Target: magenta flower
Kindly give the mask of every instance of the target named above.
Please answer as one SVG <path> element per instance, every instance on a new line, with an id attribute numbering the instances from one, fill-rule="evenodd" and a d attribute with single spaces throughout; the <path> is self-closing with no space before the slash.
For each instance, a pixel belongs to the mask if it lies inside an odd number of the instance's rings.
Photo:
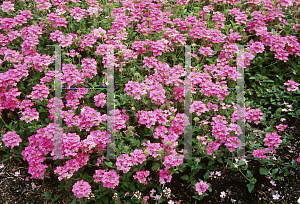
<path id="1" fill-rule="evenodd" d="M 14 146 L 19 146 L 19 143 L 23 141 L 22 140 L 18 134 L 14 131 L 12 132 L 10 131 L 5 134 L 3 136 L 2 140 L 7 147 L 11 146 L 11 148 L 12 150 Z"/>
<path id="2" fill-rule="evenodd" d="M 198 182 L 195 184 L 196 190 L 200 196 L 204 194 L 203 193 L 207 192 L 206 191 L 209 187 L 209 185 L 205 182 L 202 181 Z"/>
<path id="3" fill-rule="evenodd" d="M 83 180 L 79 180 L 81 181 L 77 181 L 73 186 L 73 187 L 72 191 L 77 198 L 79 198 L 88 197 L 90 193 L 92 193 L 91 187 L 89 183 Z"/>

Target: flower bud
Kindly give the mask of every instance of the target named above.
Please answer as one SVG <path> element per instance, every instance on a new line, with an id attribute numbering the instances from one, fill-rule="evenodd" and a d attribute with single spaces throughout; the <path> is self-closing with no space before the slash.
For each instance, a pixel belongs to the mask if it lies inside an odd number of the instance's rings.
<path id="1" fill-rule="evenodd" d="M 176 117 L 172 116 L 171 115 L 170 120 L 174 120 L 174 118 Z"/>
<path id="2" fill-rule="evenodd" d="M 149 18 L 146 20 L 150 21 L 153 19 Z"/>
<path id="3" fill-rule="evenodd" d="M 133 126 L 129 126 L 128 129 L 132 131 L 134 130 L 134 127 Z"/>
<path id="4" fill-rule="evenodd" d="M 186 33 L 186 34 L 183 35 L 186 37 L 188 37 L 190 35 Z"/>
<path id="5" fill-rule="evenodd" d="M 140 75 L 139 73 L 135 73 L 134 76 L 136 76 L 136 77 Z"/>
<path id="6" fill-rule="evenodd" d="M 149 150 L 145 150 L 144 153 L 146 155 L 148 155 L 150 153 Z"/>
<path id="7" fill-rule="evenodd" d="M 169 146 L 173 145 L 172 144 L 171 140 L 170 142 L 169 140 L 166 144 Z"/>
<path id="8" fill-rule="evenodd" d="M 165 74 L 165 77 L 168 77 L 169 75 L 170 74 Z"/>
<path id="9" fill-rule="evenodd" d="M 200 119 L 197 117 L 196 116 L 193 120 L 196 122 L 198 122 Z"/>
<path id="10" fill-rule="evenodd" d="M 195 161 L 198 163 L 200 162 L 200 159 L 197 158 Z"/>

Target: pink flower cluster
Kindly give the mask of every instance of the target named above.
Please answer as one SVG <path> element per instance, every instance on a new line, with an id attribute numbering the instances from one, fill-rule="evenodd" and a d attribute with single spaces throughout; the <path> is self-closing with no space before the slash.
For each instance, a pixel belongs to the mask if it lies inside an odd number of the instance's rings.
<path id="1" fill-rule="evenodd" d="M 93 75 L 97 75 L 98 74 L 97 71 L 97 63 L 95 59 L 91 58 L 83 58 L 81 62 L 82 64 L 80 65 L 84 68 L 81 71 L 81 72 L 83 75 L 83 77 L 89 77 L 91 80 L 93 77 Z"/>
<path id="2" fill-rule="evenodd" d="M 210 109 L 206 108 L 206 105 L 201 101 L 193 101 L 193 102 L 190 107 L 189 112 L 191 113 L 196 112 L 199 117 L 202 113 L 210 111 L 208 110 Z"/>
<path id="3" fill-rule="evenodd" d="M 77 181 L 73 186 L 72 192 L 73 192 L 77 199 L 78 198 L 88 197 L 90 193 L 92 193 L 91 187 L 89 183 L 83 180 L 79 180 L 81 181 Z"/>
<path id="4" fill-rule="evenodd" d="M 264 155 L 265 151 L 264 153 L 264 149 L 255 149 L 257 150 L 253 150 L 253 156 L 259 158 L 265 159 L 266 157 L 266 155 Z"/>
<path id="5" fill-rule="evenodd" d="M 170 183 L 172 179 L 172 175 L 171 174 L 168 170 L 164 169 L 159 169 L 159 182 L 164 185 L 166 182 Z"/>
<path id="6" fill-rule="evenodd" d="M 238 112 L 240 113 L 244 113 L 245 114 L 245 118 L 241 118 L 243 117 L 239 115 L 239 116 L 237 115 L 238 111 L 236 109 L 234 112 L 231 117 L 231 122 L 236 122 L 238 118 L 245 122 L 245 119 L 247 119 L 247 122 L 251 123 L 253 120 L 256 125 L 260 124 L 259 123 L 259 120 L 264 119 L 260 116 L 264 115 L 259 108 L 255 109 L 252 109 L 249 107 L 242 109 Z"/>
<path id="7" fill-rule="evenodd" d="M 94 176 L 95 182 L 101 182 L 103 183 L 103 187 L 111 188 L 113 189 L 117 186 L 119 185 L 119 180 L 120 176 L 113 170 L 109 170 L 108 172 L 105 170 L 96 170 Z"/>
<path id="8" fill-rule="evenodd" d="M 14 132 L 11 131 L 7 132 L 7 133 L 3 135 L 2 141 L 4 142 L 6 147 L 12 146 L 11 147 L 12 150 L 14 146 L 19 146 L 19 143 L 23 141 L 22 140 L 18 134 L 14 131 L 12 131 Z"/>
<path id="9" fill-rule="evenodd" d="M 86 17 L 87 11 L 88 10 L 82 9 L 79 7 L 73 7 L 71 10 L 71 16 L 78 22 L 80 22 L 81 19 Z"/>
<path id="10" fill-rule="evenodd" d="M 126 110 L 124 109 L 122 109 L 122 115 L 121 112 L 119 109 L 114 109 L 116 110 L 112 110 L 110 114 L 111 114 L 111 116 L 107 116 L 108 120 L 108 123 L 110 127 L 111 125 L 111 121 L 115 120 L 114 121 L 114 132 L 117 132 L 123 128 L 126 128 L 126 126 L 125 124 L 129 118 L 130 117 L 126 115 Z M 114 111 L 114 116 L 112 116 L 112 115 Z"/>
<path id="11" fill-rule="evenodd" d="M 149 90 L 149 87 L 144 83 L 135 82 L 131 81 L 129 81 L 125 84 L 125 88 L 124 90 L 126 91 L 127 95 L 133 95 L 135 100 L 140 100 L 143 95 L 147 94 L 147 90 Z"/>
<path id="12" fill-rule="evenodd" d="M 70 63 L 68 64 L 63 64 L 62 67 L 63 74 L 61 82 L 64 84 L 66 83 L 68 87 L 71 87 L 73 85 L 79 85 L 79 84 L 84 82 L 84 78 L 83 74 L 79 72 L 79 70 L 75 67 L 77 66 Z"/>
<path id="13" fill-rule="evenodd" d="M 82 109 L 80 116 L 81 116 L 80 130 L 81 132 L 84 127 L 88 131 L 94 126 L 99 126 L 100 123 L 106 121 L 107 121 L 107 115 L 105 114 L 101 115 L 101 113 L 97 112 L 95 109 L 91 108 L 88 106 L 87 106 L 83 108 Z"/>
<path id="14" fill-rule="evenodd" d="M 100 105 L 102 109 L 103 107 L 106 103 L 106 95 L 103 93 L 101 93 L 99 94 L 95 96 L 94 95 L 94 100 L 95 104 L 98 108 Z"/>
<path id="15" fill-rule="evenodd" d="M 279 131 L 283 131 L 285 130 L 283 129 L 288 127 L 288 125 L 278 124 L 280 125 L 275 126 Z"/>
<path id="16" fill-rule="evenodd" d="M 199 183 L 198 181 L 195 185 L 196 190 L 200 196 L 204 194 L 203 193 L 207 192 L 206 191 L 209 187 L 209 186 L 206 182 L 200 181 Z"/>
<path id="17" fill-rule="evenodd" d="M 149 171 L 139 170 L 141 171 L 137 171 L 135 176 L 134 174 L 133 177 L 133 178 L 138 179 L 139 182 L 145 184 L 143 185 L 147 185 L 147 183 L 146 178 L 150 175 L 150 171 Z"/>
<path id="18" fill-rule="evenodd" d="M 284 85 L 288 86 L 292 86 L 288 88 L 287 87 L 287 91 L 295 91 L 299 89 L 299 87 L 298 89 L 299 83 L 294 82 L 296 81 L 288 80 L 288 82 L 285 82 Z"/>
<path id="19" fill-rule="evenodd" d="M 1 4 L 2 10 L 2 12 L 7 12 L 11 10 L 11 11 L 15 11 L 14 6 L 14 4 L 9 1 L 3 1 L 2 6 Z"/>
<path id="20" fill-rule="evenodd" d="M 123 173 L 127 173 L 130 170 L 131 166 L 137 165 L 138 164 L 142 164 L 145 160 L 146 162 L 146 155 L 145 155 L 143 150 L 141 150 L 135 149 L 134 152 L 130 153 L 130 157 L 128 154 L 121 154 L 121 155 L 117 157 L 116 165 L 118 170 L 124 171 L 123 172 Z"/>
<path id="21" fill-rule="evenodd" d="M 47 98 L 50 92 L 49 93 L 49 88 L 44 84 L 40 85 L 42 84 L 37 84 L 37 85 L 33 87 L 33 91 L 34 90 L 31 94 L 26 97 L 39 100 L 43 101 L 42 100 L 45 98 Z"/>
<path id="22" fill-rule="evenodd" d="M 277 147 L 278 148 L 282 141 L 280 138 L 282 136 L 280 136 L 275 132 L 271 133 L 267 133 L 266 136 L 267 137 L 263 140 L 265 143 L 264 145 L 268 147 L 267 152 L 271 153 L 272 152 L 276 153 L 276 150 L 274 150 L 274 147 Z"/>

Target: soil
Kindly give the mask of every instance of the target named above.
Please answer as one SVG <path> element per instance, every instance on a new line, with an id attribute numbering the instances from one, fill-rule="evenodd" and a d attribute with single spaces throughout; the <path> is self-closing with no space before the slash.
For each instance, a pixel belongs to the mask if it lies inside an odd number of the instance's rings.
<path id="1" fill-rule="evenodd" d="M 208 181 L 212 186 L 212 192 L 206 192 L 210 194 L 201 201 L 196 202 L 199 203 L 234 203 L 238 204 L 247 203 L 258 203 L 267 204 L 271 203 L 292 204 L 296 204 L 300 196 L 300 187 L 299 183 L 300 177 L 300 168 L 290 170 L 291 175 L 285 176 L 281 181 L 276 181 L 276 186 L 273 186 L 268 178 L 259 174 L 258 170 L 261 165 L 256 160 L 249 160 L 249 169 L 257 180 L 252 193 L 249 193 L 246 185 L 249 183 L 241 173 L 232 171 L 222 164 L 218 163 L 221 176 L 212 177 Z M 49 192 L 53 195 L 62 195 L 56 202 L 70 204 L 73 200 L 66 195 L 61 194 L 58 187 L 59 183 L 58 178 L 45 178 L 44 180 L 34 179 L 24 180 L 31 176 L 28 172 L 28 163 L 22 160 L 18 162 L 13 159 L 3 162 L 4 168 L 0 169 L 0 203 L 7 204 L 35 204 L 54 203 L 45 199 L 44 192 Z M 291 146 L 285 147 L 277 152 L 284 162 L 290 161 L 293 159 L 297 159 L 299 155 L 300 121 L 287 115 L 285 122 L 277 122 L 276 125 L 282 123 L 289 126 L 284 132 L 290 134 L 295 138 L 291 142 Z M 191 196 L 195 195 L 195 190 L 182 180 L 175 173 L 171 182 L 164 185 L 171 188 L 172 192 L 172 201 L 180 201 L 185 204 L 196 203 Z M 273 200 L 273 195 L 277 193 L 281 196 L 278 200 Z M 4 152 L 0 152 L 0 162 L 4 159 Z M 219 197 L 223 190 L 226 194 L 225 198 Z M 15 176 L 15 172 L 19 172 L 19 175 Z M 149 201 L 149 203 L 155 203 L 155 201 Z"/>

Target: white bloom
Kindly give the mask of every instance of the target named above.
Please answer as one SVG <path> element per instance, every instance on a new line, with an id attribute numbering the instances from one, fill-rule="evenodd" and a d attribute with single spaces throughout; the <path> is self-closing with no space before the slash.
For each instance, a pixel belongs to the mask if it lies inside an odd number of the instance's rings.
<path id="1" fill-rule="evenodd" d="M 221 176 L 221 172 L 220 171 L 216 171 L 215 175 L 220 176 Z"/>
<path id="2" fill-rule="evenodd" d="M 300 204 L 300 196 L 299 199 L 296 201 Z"/>
<path id="3" fill-rule="evenodd" d="M 283 112 L 287 112 L 288 110 L 284 108 L 285 109 L 282 109 Z"/>
<path id="4" fill-rule="evenodd" d="M 19 172 L 15 172 L 15 176 L 17 177 L 20 173 Z"/>
<path id="5" fill-rule="evenodd" d="M 224 191 L 222 191 L 220 196 L 221 198 L 225 198 L 226 194 Z"/>
<path id="6" fill-rule="evenodd" d="M 156 195 L 155 198 L 157 201 L 161 198 L 161 195 Z"/>
<path id="7" fill-rule="evenodd" d="M 4 168 L 5 165 L 4 164 L 0 164 L 0 169 Z"/>
<path id="8" fill-rule="evenodd" d="M 284 118 L 279 119 L 282 121 L 280 122 L 283 122 L 287 120 Z"/>
<path id="9" fill-rule="evenodd" d="M 169 202 L 168 200 L 168 204 L 174 204 L 174 201 L 170 200 Z"/>
<path id="10" fill-rule="evenodd" d="M 33 189 L 37 187 L 36 186 L 34 182 L 31 183 Z"/>
<path id="11" fill-rule="evenodd" d="M 281 197 L 280 196 L 279 194 L 275 194 L 274 196 L 273 194 L 273 199 L 276 200 L 277 200 Z"/>
<path id="12" fill-rule="evenodd" d="M 277 184 L 276 185 L 274 180 L 271 180 L 270 183 L 274 186 L 278 185 Z"/>

